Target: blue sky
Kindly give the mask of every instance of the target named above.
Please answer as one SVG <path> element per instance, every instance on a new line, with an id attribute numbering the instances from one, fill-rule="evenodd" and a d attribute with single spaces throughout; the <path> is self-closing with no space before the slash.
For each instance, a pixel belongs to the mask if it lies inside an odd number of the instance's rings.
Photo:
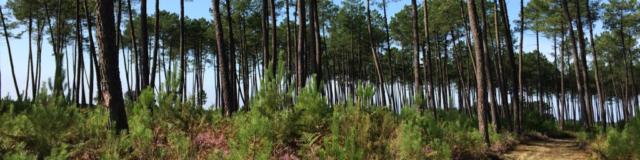
<path id="1" fill-rule="evenodd" d="M 25 34 L 21 39 L 10 39 L 11 46 L 18 84 L 22 93 L 25 88 L 26 70 L 28 62 L 28 41 Z M 15 98 L 15 93 L 8 56 L 7 47 L 4 37 L 0 38 L 0 64 L 1 80 L 0 97 L 5 97 L 7 96 Z M 211 0 L 195 0 L 191 2 L 185 2 L 185 15 L 191 18 L 203 18 L 211 20 L 212 18 L 209 12 L 211 5 Z M 44 46 L 42 63 L 43 62 L 42 80 L 45 82 L 53 76 L 55 66 L 50 45 L 45 42 Z M 388 15 L 393 15 L 405 6 L 410 4 L 410 0 L 388 0 Z M 165 10 L 179 14 L 179 0 L 161 0 L 161 10 Z M 520 6 L 519 1 L 507 0 L 510 20 L 517 19 Z M 531 32 L 525 32 L 524 51 L 531 51 L 535 49 L 535 35 Z M 549 59 L 553 59 L 550 55 L 553 51 L 553 42 L 547 39 L 541 38 L 541 50 Z M 206 83 L 204 87 L 209 94 L 208 105 L 213 101 L 214 83 Z M 213 68 L 207 68 L 205 75 L 205 82 L 213 82 L 214 76 Z M 148 6 L 149 8 L 149 14 L 153 14 L 154 0 L 149 0 Z M 122 58 L 120 62 L 121 68 L 121 76 L 124 88 L 126 88 L 126 84 L 124 81 L 124 72 L 122 65 Z M 24 31 L 26 29 L 22 27 L 11 31 L 16 32 Z M 596 33 L 599 33 L 601 26 L 599 22 L 596 26 Z M 73 54 L 73 47 L 68 47 L 68 52 Z M 5 4 L 7 0 L 0 0 L 0 4 Z M 340 0 L 333 0 L 335 4 L 340 4 Z M 4 13 L 8 12 L 7 8 L 3 8 Z M 88 68 L 88 59 L 85 64 Z M 71 66 L 72 61 L 68 62 Z M 529 1 L 525 0 L 525 4 Z"/>

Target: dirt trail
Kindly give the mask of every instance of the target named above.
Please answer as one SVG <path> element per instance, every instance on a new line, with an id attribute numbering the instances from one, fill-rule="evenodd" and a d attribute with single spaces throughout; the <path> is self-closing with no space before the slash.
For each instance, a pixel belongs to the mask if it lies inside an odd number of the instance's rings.
<path id="1" fill-rule="evenodd" d="M 518 145 L 512 151 L 507 153 L 502 156 L 503 159 L 510 160 L 584 160 L 593 159 L 591 154 L 580 148 L 578 142 L 573 139 L 565 139 L 543 138 L 532 140 Z"/>

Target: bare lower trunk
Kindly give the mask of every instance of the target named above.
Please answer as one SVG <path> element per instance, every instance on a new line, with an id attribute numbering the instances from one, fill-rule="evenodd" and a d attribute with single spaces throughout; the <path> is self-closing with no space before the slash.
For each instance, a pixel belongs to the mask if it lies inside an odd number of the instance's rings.
<path id="1" fill-rule="evenodd" d="M 159 36 L 160 30 L 159 25 L 160 27 L 160 16 L 159 1 L 161 0 L 156 0 L 155 5 L 155 22 L 154 29 L 155 27 L 154 44 L 153 59 L 151 71 L 150 79 L 149 79 L 151 87 L 155 88 L 156 73 L 157 73 L 158 58 L 159 46 L 160 46 L 159 42 L 160 38 Z"/>
<path id="2" fill-rule="evenodd" d="M 428 1 L 424 0 L 424 11 L 423 9 L 424 14 L 424 18 L 425 46 L 425 52 L 423 52 L 424 62 L 425 78 L 427 81 L 427 100 L 428 106 L 432 107 L 433 111 L 434 118 L 438 119 L 437 118 L 437 107 L 435 103 L 433 84 L 433 76 L 431 72 L 432 67 L 431 64 L 432 64 L 431 59 L 431 46 L 429 42 L 430 42 L 429 10 Z"/>
<path id="3" fill-rule="evenodd" d="M 595 74 L 595 80 L 596 88 L 598 99 L 598 103 L 600 110 L 600 118 L 602 126 L 603 132 L 606 132 L 607 124 L 604 95 L 602 91 L 601 75 L 599 67 L 598 57 L 598 53 L 595 47 L 593 32 L 593 16 L 594 16 L 591 9 L 590 8 L 589 0 L 587 0 L 586 6 L 588 23 L 589 33 L 589 35 L 591 50 L 593 54 L 593 59 Z"/>
<path id="4" fill-rule="evenodd" d="M 229 74 L 230 69 L 228 61 L 228 56 L 225 49 L 223 32 L 221 20 L 222 20 L 219 9 L 219 0 L 213 0 L 213 4 L 214 24 L 216 36 L 216 46 L 217 58 L 219 66 L 219 73 L 221 81 L 221 85 L 223 104 L 223 115 L 229 116 L 237 110 L 237 100 L 233 93 L 235 88 L 232 79 L 233 77 Z"/>
<path id="5" fill-rule="evenodd" d="M 412 26 L 413 34 L 412 33 L 413 40 L 413 71 L 414 91 L 418 93 L 422 93 L 421 85 L 419 61 L 419 49 L 420 51 L 418 28 L 418 8 L 416 2 L 416 0 L 412 0 Z"/>
<path id="6" fill-rule="evenodd" d="M 484 141 L 487 146 L 490 146 L 489 137 L 488 132 L 486 126 L 486 118 L 484 114 L 484 107 L 486 102 L 485 91 L 485 76 L 483 67 L 484 62 L 483 43 L 482 38 L 480 33 L 481 31 L 478 25 L 476 12 L 475 5 L 475 0 L 467 0 L 467 5 L 471 30 L 473 34 L 474 44 L 475 58 L 476 64 L 478 68 L 475 73 L 477 86 L 476 90 L 477 94 L 477 116 L 479 125 L 479 129 L 482 135 L 483 135 Z"/>
<path id="7" fill-rule="evenodd" d="M 571 50 L 573 55 L 575 71 L 577 89 L 579 94 L 580 94 L 580 97 L 584 97 L 582 78 L 580 78 L 580 69 L 581 69 L 580 65 L 580 61 L 578 55 L 579 55 L 576 41 L 576 37 L 573 28 L 573 24 L 571 23 L 573 19 L 570 14 L 568 8 L 567 0 L 562 0 L 562 4 L 564 15 L 567 21 L 569 33 L 570 39 L 571 37 L 572 46 Z M 582 110 L 581 120 L 584 125 L 588 127 L 588 123 L 586 111 L 586 103 L 583 98 L 580 98 L 579 102 Z"/>
<path id="8" fill-rule="evenodd" d="M 503 26 L 503 30 L 505 34 L 505 42 L 507 49 L 508 53 L 509 65 L 511 69 L 512 75 L 511 79 L 513 87 L 512 88 L 512 100 L 511 104 L 512 104 L 513 131 L 520 133 L 521 129 L 519 123 L 521 118 L 518 114 L 520 110 L 520 98 L 518 82 L 518 78 L 517 73 L 518 73 L 518 69 L 515 62 L 513 44 L 510 42 L 513 42 L 512 36 L 509 23 L 508 12 L 505 0 L 500 0 L 500 9 L 502 17 Z"/>
<path id="9" fill-rule="evenodd" d="M 297 48 L 296 61 L 296 80 L 297 92 L 299 92 L 304 86 L 306 77 L 303 69 L 305 49 L 306 29 L 306 23 L 305 0 L 298 0 L 297 7 L 297 11 L 299 19 L 299 23 Z"/>
<path id="10" fill-rule="evenodd" d="M 116 132 L 119 133 L 124 130 L 128 129 L 127 119 L 124 106 L 124 100 L 122 94 L 119 72 L 118 58 L 116 41 L 114 39 L 116 34 L 115 30 L 113 6 L 113 1 L 101 0 L 97 0 L 97 36 L 99 41 L 100 65 L 104 66 L 100 72 L 102 76 L 101 82 L 102 94 L 101 92 L 104 101 L 104 105 L 110 109 L 110 119 L 115 125 Z"/>

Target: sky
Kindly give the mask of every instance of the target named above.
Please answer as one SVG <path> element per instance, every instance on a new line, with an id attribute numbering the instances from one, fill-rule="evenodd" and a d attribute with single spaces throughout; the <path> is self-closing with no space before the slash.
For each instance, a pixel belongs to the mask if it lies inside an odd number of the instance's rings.
<path id="1" fill-rule="evenodd" d="M 21 39 L 9 39 L 10 45 L 13 55 L 13 61 L 15 68 L 16 79 L 22 94 L 26 86 L 25 82 L 27 75 L 26 69 L 28 65 L 28 39 L 25 34 Z M 12 78 L 7 45 L 4 37 L 0 37 L 0 97 L 7 97 L 15 98 L 16 96 Z M 185 2 L 185 16 L 192 18 L 204 18 L 208 20 L 212 19 L 210 12 L 211 4 L 211 0 L 194 0 Z M 53 79 L 55 66 L 51 46 L 45 41 L 42 54 L 42 81 L 46 83 L 49 78 Z M 398 12 L 406 5 L 410 5 L 410 0 L 388 0 L 388 13 L 390 17 Z M 511 0 L 506 0 L 512 26 L 516 26 L 513 22 L 518 16 L 520 5 L 519 1 Z M 160 9 L 175 13 L 179 13 L 179 0 L 162 0 L 160 4 Z M 553 60 L 551 54 L 553 51 L 553 42 L 542 37 L 540 41 L 541 50 L 548 59 Z M 531 32 L 525 32 L 524 39 L 524 48 L 525 52 L 531 51 L 535 50 L 535 35 Z M 207 105 L 211 105 L 214 100 L 215 83 L 205 83 L 204 87 L 206 92 L 209 93 Z M 214 82 L 215 78 L 215 74 L 212 67 L 208 67 L 205 72 L 205 82 Z M 125 91 L 126 87 L 122 57 L 120 54 L 120 62 L 122 85 Z M 149 15 L 153 14 L 154 10 L 155 1 L 149 0 L 148 5 Z M 599 21 L 596 25 L 594 34 L 600 33 L 603 30 Z M 20 27 L 10 31 L 15 33 L 25 31 L 26 27 Z M 5 15 L 9 12 L 4 6 L 7 0 L 0 0 L 0 4 L 2 4 Z M 73 54 L 73 47 L 68 47 L 68 53 Z M 340 4 L 341 0 L 332 0 L 336 4 Z M 85 60 L 87 69 L 89 61 Z M 191 82 L 188 82 L 187 86 L 191 86 Z M 524 0 L 526 4 L 530 0 Z M 72 65 L 72 60 L 68 63 Z M 190 92 L 192 87 L 188 87 Z"/>

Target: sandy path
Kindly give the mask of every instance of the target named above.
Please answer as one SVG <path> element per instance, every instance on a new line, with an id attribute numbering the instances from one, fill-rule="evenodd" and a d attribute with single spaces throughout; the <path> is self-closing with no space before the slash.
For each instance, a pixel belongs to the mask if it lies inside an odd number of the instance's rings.
<path id="1" fill-rule="evenodd" d="M 579 148 L 578 144 L 575 140 L 569 139 L 557 139 L 550 138 L 546 139 L 532 140 L 531 141 L 523 143 L 515 147 L 513 151 L 509 152 L 501 157 L 508 160 L 580 160 L 593 159 L 589 153 Z"/>

